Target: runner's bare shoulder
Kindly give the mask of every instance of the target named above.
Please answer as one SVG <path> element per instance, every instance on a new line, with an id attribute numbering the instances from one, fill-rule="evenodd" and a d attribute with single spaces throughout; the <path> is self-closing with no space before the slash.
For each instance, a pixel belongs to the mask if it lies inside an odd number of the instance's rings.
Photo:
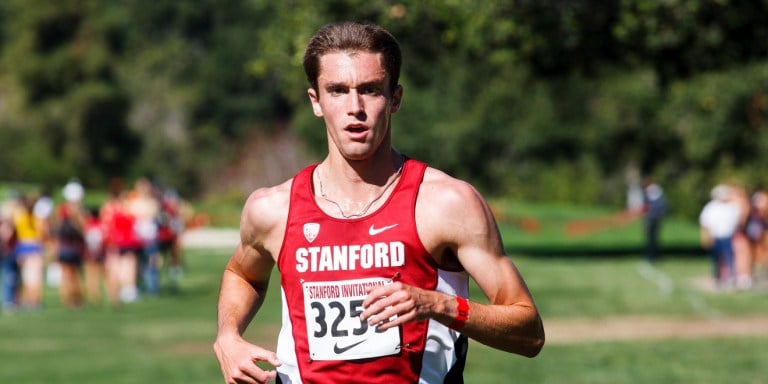
<path id="1" fill-rule="evenodd" d="M 477 236 L 486 239 L 495 232 L 494 223 L 490 212 L 484 199 L 472 185 L 460 179 L 455 178 L 439 170 L 428 168 L 419 192 L 416 209 L 417 230 L 422 241 L 429 251 L 435 255 L 441 254 L 445 247 L 453 247 L 466 242 L 468 238 Z"/>
<path id="2" fill-rule="evenodd" d="M 276 186 L 260 188 L 251 193 L 244 206 L 241 217 L 240 226 L 241 238 L 243 243 L 252 245 L 256 243 L 273 242 L 276 235 L 281 237 L 286 223 L 288 214 L 292 179 Z"/>
<path id="3" fill-rule="evenodd" d="M 460 216 L 474 210 L 483 210 L 485 205 L 484 200 L 475 188 L 470 184 L 465 181 L 453 177 L 440 170 L 429 167 L 426 171 L 419 193 L 419 204 L 416 209 L 430 212 L 439 219 L 442 216 Z"/>

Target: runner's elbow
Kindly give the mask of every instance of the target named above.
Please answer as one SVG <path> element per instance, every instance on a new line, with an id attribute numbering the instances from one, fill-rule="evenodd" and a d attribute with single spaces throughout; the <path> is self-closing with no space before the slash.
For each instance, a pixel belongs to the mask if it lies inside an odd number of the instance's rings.
<path id="1" fill-rule="evenodd" d="M 545 334 L 543 324 L 538 317 L 536 322 L 532 324 L 532 328 L 525 339 L 518 353 L 524 356 L 531 358 L 536 357 L 541 351 L 545 342 Z"/>
<path id="2" fill-rule="evenodd" d="M 525 357 L 534 358 L 540 353 L 543 348 L 545 341 L 544 334 L 543 336 L 543 332 L 541 336 L 530 340 L 529 344 L 522 350 L 520 354 Z"/>

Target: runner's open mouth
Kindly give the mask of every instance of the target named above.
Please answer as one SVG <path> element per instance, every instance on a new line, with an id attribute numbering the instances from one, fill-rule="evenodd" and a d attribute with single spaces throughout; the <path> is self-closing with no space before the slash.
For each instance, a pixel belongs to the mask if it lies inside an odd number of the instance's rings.
<path id="1" fill-rule="evenodd" d="M 366 131 L 367 129 L 363 126 L 348 126 L 346 129 L 347 131 L 355 133 L 361 133 Z"/>

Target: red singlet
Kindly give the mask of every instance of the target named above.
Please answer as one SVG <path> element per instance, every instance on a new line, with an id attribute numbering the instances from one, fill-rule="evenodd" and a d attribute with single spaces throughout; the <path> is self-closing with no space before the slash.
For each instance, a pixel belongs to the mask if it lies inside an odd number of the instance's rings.
<path id="1" fill-rule="evenodd" d="M 427 165 L 414 160 L 407 160 L 392 193 L 382 207 L 362 218 L 340 219 L 325 214 L 316 204 L 311 179 L 316 165 L 305 168 L 293 179 L 286 232 L 278 260 L 282 288 L 283 324 L 278 341 L 277 355 L 283 365 L 278 367 L 279 383 L 420 383 L 461 382 L 467 347 L 467 337 L 435 321 L 427 320 L 409 322 L 398 328 L 380 332 L 359 320 L 366 288 L 398 281 L 426 289 L 467 297 L 468 277 L 464 271 L 448 271 L 440 269 L 425 249 L 417 233 L 415 219 L 415 202 Z"/>

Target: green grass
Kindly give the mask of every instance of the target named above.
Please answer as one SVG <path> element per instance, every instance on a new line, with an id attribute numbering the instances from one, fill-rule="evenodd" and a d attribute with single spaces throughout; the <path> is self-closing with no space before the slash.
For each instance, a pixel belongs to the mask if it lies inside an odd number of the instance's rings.
<path id="1" fill-rule="evenodd" d="M 178 295 L 167 294 L 118 309 L 98 308 L 71 310 L 60 306 L 52 289 L 47 290 L 47 306 L 40 312 L 7 314 L 0 317 L 0 383 L 209 383 L 222 381 L 211 346 L 215 333 L 215 307 L 220 273 L 227 258 L 227 252 L 188 251 L 186 255 L 187 275 Z M 754 383 L 768 376 L 768 366 L 762 361 L 768 354 L 768 336 L 690 339 L 686 340 L 598 342 L 569 345 L 546 345 L 540 356 L 530 359 L 507 354 L 472 343 L 465 376 L 468 383 L 536 382 L 541 383 L 636 383 L 661 382 Z M 707 259 L 675 259 L 661 262 L 655 271 L 670 278 L 672 289 L 661 289 L 655 280 L 642 277 L 640 261 L 630 259 L 602 260 L 514 257 L 527 280 L 546 322 L 556 319 L 644 315 L 679 318 L 688 317 L 768 314 L 768 296 L 765 292 L 709 293 L 696 289 L 690 280 L 707 275 Z M 273 279 L 267 303 L 245 335 L 255 342 L 273 348 L 279 323 L 278 280 Z"/>
<path id="2" fill-rule="evenodd" d="M 223 381 L 211 347 L 216 329 L 215 311 L 220 275 L 228 256 L 228 251 L 186 251 L 185 256 L 186 274 L 179 294 L 168 293 L 117 309 L 102 307 L 73 310 L 60 306 L 54 289 L 47 288 L 45 308 L 40 312 L 3 314 L 0 318 L 0 383 L 214 383 Z M 710 274 L 708 257 L 666 258 L 650 269 L 640 261 L 642 256 L 617 258 L 561 257 L 528 257 L 511 255 L 527 281 L 546 323 L 571 319 L 595 319 L 639 316 L 678 319 L 725 318 L 732 316 L 768 316 L 768 291 L 717 293 L 699 289 L 696 284 Z M 762 383 L 768 375 L 768 335 L 735 337 L 705 337 L 694 339 L 588 342 L 573 344 L 549 342 L 538 357 L 532 359 L 511 355 L 472 342 L 465 374 L 466 383 Z M 642 233 L 639 221 L 581 236 L 569 236 L 562 231 L 568 220 L 606 217 L 611 211 L 558 206 L 511 205 L 505 208 L 519 216 L 539 219 L 539 232 L 524 231 L 511 214 L 500 220 L 506 245 L 580 247 L 606 247 L 642 243 Z M 278 274 L 274 274 L 267 302 L 246 333 L 247 339 L 273 349 L 280 324 Z M 666 224 L 662 238 L 666 244 L 695 244 L 697 231 L 694 221 L 673 217 Z M 472 287 L 474 300 L 481 297 L 476 287 Z"/>
<path id="3" fill-rule="evenodd" d="M 698 339 L 652 340 L 604 342 L 588 342 L 577 344 L 548 344 L 537 358 L 529 359 L 509 355 L 475 343 L 471 345 L 465 377 L 468 383 L 668 383 L 763 383 L 768 374 L 765 358 L 768 354 L 768 335 L 729 337 L 703 337 Z M 674 259 L 661 262 L 649 273 L 646 265 L 638 259 L 595 260 L 591 259 L 538 259 L 515 257 L 516 261 L 527 281 L 547 326 L 547 322 L 572 318 L 586 319 L 643 316 L 677 319 L 719 318 L 737 316 L 768 316 L 768 291 L 722 293 L 708 292 L 697 287 L 697 283 L 708 276 L 709 265 L 706 259 Z"/>
<path id="4" fill-rule="evenodd" d="M 215 304 L 219 274 L 226 260 L 225 255 L 188 252 L 188 272 L 180 292 L 147 299 L 117 309 L 100 307 L 75 310 L 62 307 L 58 301 L 55 290 L 47 288 L 45 309 L 37 312 L 16 312 L 0 316 L 0 358 L 3 362 L 0 372 L 0 383 L 173 383 L 214 382 L 218 379 L 218 369 L 210 348 L 215 330 Z"/>
<path id="5" fill-rule="evenodd" d="M 571 346 L 556 345 L 546 346 L 539 356 L 530 360 L 511 356 L 475 344 L 470 347 L 470 357 L 465 375 L 466 383 L 580 383 L 589 384 L 654 383 L 735 383 L 764 383 L 768 373 L 765 363 L 768 339 L 764 337 L 742 337 L 744 338 L 617 342 L 582 344 Z"/>

